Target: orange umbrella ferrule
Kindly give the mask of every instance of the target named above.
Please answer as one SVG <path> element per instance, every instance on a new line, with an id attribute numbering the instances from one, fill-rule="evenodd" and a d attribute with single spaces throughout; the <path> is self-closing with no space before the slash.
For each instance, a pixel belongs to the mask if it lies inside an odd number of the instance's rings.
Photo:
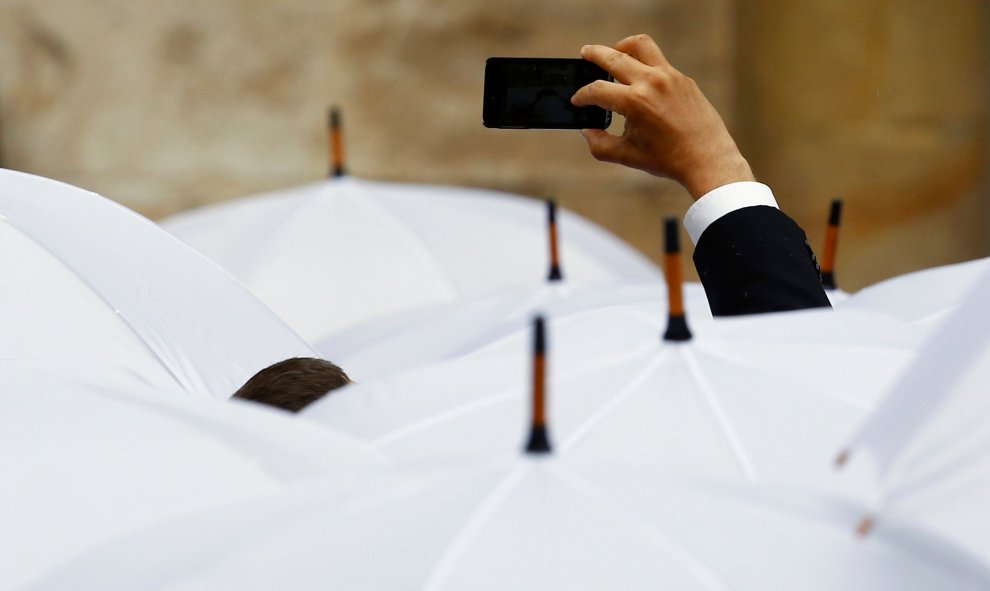
<path id="1" fill-rule="evenodd" d="M 532 373 L 532 420 L 529 440 L 525 448 L 527 453 L 534 454 L 550 453 L 551 449 L 546 423 L 546 351 L 545 322 L 542 317 L 536 317 L 534 321 L 534 339 Z"/>
<path id="2" fill-rule="evenodd" d="M 861 519 L 856 528 L 856 534 L 860 537 L 866 537 L 872 532 L 876 525 L 876 519 L 871 515 L 867 515 Z"/>
<path id="3" fill-rule="evenodd" d="M 338 108 L 334 107 L 330 109 L 328 130 L 331 162 L 331 176 L 337 177 L 345 175 L 343 137 L 340 112 Z"/>
<path id="4" fill-rule="evenodd" d="M 667 328 L 663 338 L 668 341 L 686 341 L 691 339 L 692 335 L 686 321 L 683 293 L 683 274 L 681 266 L 681 261 L 679 241 L 679 232 L 676 218 L 666 218 L 665 223 L 665 278 L 667 283 L 669 312 Z"/>
<path id="5" fill-rule="evenodd" d="M 548 281 L 559 281 L 563 279 L 563 275 L 561 270 L 559 252 L 559 245 L 556 215 L 556 204 L 554 200 L 547 200 L 547 220 L 548 238 L 550 253 L 550 268 L 548 276 Z"/>
<path id="6" fill-rule="evenodd" d="M 837 289 L 834 272 L 839 231 L 841 222 L 842 200 L 836 199 L 832 201 L 828 225 L 826 231 L 824 250 L 822 260 L 822 280 L 823 286 L 827 289 Z"/>
<path id="7" fill-rule="evenodd" d="M 683 276 L 679 254 L 665 254 L 665 273 L 668 284 L 669 314 L 676 316 L 684 316 L 683 283 Z"/>
<path id="8" fill-rule="evenodd" d="M 843 468 L 847 464 L 851 454 L 850 450 L 844 450 L 835 458 L 835 464 L 836 468 Z"/>

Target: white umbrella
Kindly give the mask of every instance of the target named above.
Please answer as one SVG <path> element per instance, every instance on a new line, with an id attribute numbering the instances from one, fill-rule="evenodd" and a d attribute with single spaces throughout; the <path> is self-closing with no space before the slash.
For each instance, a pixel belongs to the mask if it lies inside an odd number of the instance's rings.
<path id="1" fill-rule="evenodd" d="M 11 361 L 70 360 L 86 351 L 91 376 L 133 375 L 135 384 L 176 385 L 188 393 L 226 398 L 255 372 L 281 359 L 318 354 L 250 293 L 217 266 L 133 212 L 95 194 L 53 180 L 0 169 L 0 248 L 4 252 L 0 265 L 5 280 L 0 283 L 0 318 L 5 336 L 0 341 L 0 359 Z"/>
<path id="2" fill-rule="evenodd" d="M 870 486 L 867 480 L 839 483 L 830 467 L 834 451 L 906 364 L 917 342 L 914 331 L 899 322 L 860 314 L 820 310 L 719 320 L 694 326 L 695 338 L 687 343 L 663 342 L 664 322 L 654 304 L 615 306 L 552 319 L 551 377 L 555 394 L 551 400 L 552 430 L 567 449 L 583 447 L 613 462 L 748 481 L 799 482 L 818 487 L 850 487 L 859 494 Z M 468 356 L 349 387 L 305 408 L 302 415 L 354 436 L 406 461 L 434 461 L 483 457 L 515 448 L 521 435 L 513 427 L 528 404 L 529 330 L 516 330 Z"/>
<path id="3" fill-rule="evenodd" d="M 873 538 L 862 541 L 847 533 L 862 506 L 790 492 L 763 493 L 755 489 L 664 477 L 656 470 L 633 467 L 578 441 L 588 437 L 587 431 L 558 429 L 560 410 L 573 396 L 554 408 L 551 431 L 560 443 L 551 453 L 519 454 L 520 438 L 486 457 L 442 471 L 426 471 L 417 479 L 348 501 L 326 495 L 318 483 L 296 487 L 290 492 L 166 523 L 118 540 L 75 559 L 37 582 L 36 589 L 263 589 L 281 586 L 296 589 L 354 588 L 489 589 L 517 588 L 836 589 L 980 589 L 990 581 L 985 567 L 954 547 L 896 521 L 884 524 Z M 449 432 L 448 448 L 467 444 L 463 433 Z M 631 422 L 619 436 L 654 426 Z M 474 439 L 490 437 L 492 429 L 469 434 Z"/>
<path id="4" fill-rule="evenodd" d="M 379 378 L 401 371 L 462 356 L 499 338 L 527 328 L 535 313 L 544 313 L 557 318 L 585 313 L 601 307 L 636 304 L 644 310 L 652 309 L 658 314 L 667 307 L 666 288 L 661 284 L 579 284 L 563 281 L 510 289 L 478 299 L 450 305 L 441 309 L 408 313 L 362 324 L 329 336 L 314 344 L 320 353 L 345 368 L 351 378 L 359 382 Z M 688 313 L 695 322 L 711 322 L 712 316 L 701 284 L 694 283 L 686 285 Z"/>
<path id="5" fill-rule="evenodd" d="M 935 329 L 948 314 L 957 307 L 974 286 L 979 277 L 990 270 L 990 259 L 981 259 L 923 270 L 892 278 L 860 290 L 838 306 L 881 312 L 920 326 Z"/>
<path id="6" fill-rule="evenodd" d="M 859 540 L 846 530 L 860 508 L 839 501 L 689 481 L 675 481 L 574 455 L 522 457 L 517 453 L 464 468 L 425 475 L 412 482 L 342 503 L 319 483 L 296 487 L 293 491 L 163 523 L 77 557 L 29 587 L 46 591 L 104 589 L 153 590 L 275 589 L 529 589 L 874 590 L 986 589 L 990 582 L 986 567 L 944 542 L 904 524 L 885 523 L 871 539 Z"/>
<path id="7" fill-rule="evenodd" d="M 990 273 L 985 272 L 975 283 L 961 305 L 945 319 L 938 331 L 931 336 L 880 406 L 863 425 L 840 458 L 841 465 L 860 449 L 879 476 L 880 494 L 870 516 L 860 529 L 868 529 L 875 518 L 881 521 L 900 515 L 909 515 L 941 534 L 957 541 L 990 563 L 990 432 L 986 425 L 990 418 L 990 312 L 986 299 L 990 291 Z"/>
<path id="8" fill-rule="evenodd" d="M 549 267 L 545 207 L 541 202 L 505 193 L 461 188 L 374 182 L 345 177 L 239 200 L 180 214 L 162 222 L 164 228 L 229 270 L 307 339 L 315 341 L 347 327 L 388 315 L 479 297 L 513 285 L 534 284 L 546 279 Z M 580 281 L 659 280 L 657 267 L 611 234 L 566 210 L 560 215 L 560 251 L 567 278 Z"/>
<path id="9" fill-rule="evenodd" d="M 376 379 L 399 371 L 464 355 L 497 339 L 525 328 L 535 314 L 547 314 L 557 317 L 579 314 L 605 307 L 640 303 L 645 308 L 667 309 L 671 286 L 656 282 L 645 284 L 583 284 L 560 280 L 536 285 L 510 289 L 479 299 L 455 304 L 436 310 L 414 312 L 372 321 L 332 335 L 315 344 L 325 356 L 339 361 L 356 381 Z M 687 308 L 695 322 L 711 322 L 712 316 L 703 287 L 698 282 L 683 285 Z M 669 244 L 672 249 L 667 272 L 676 274 L 676 291 L 682 284 L 677 220 L 669 217 L 666 232 L 674 241 Z"/>
<path id="10" fill-rule="evenodd" d="M 14 589 L 82 551 L 126 533 L 184 513 L 280 490 L 289 483 L 354 467 L 381 465 L 382 457 L 350 439 L 297 422 L 285 414 L 253 404 L 192 400 L 160 386 L 137 388 L 130 376 L 100 376 L 98 384 L 87 380 L 86 353 L 76 367 L 58 363 L 24 364 L 0 363 L 0 471 L 4 484 L 0 489 L 0 552 L 4 557 L 0 577 L 0 589 Z M 339 481 L 341 495 L 351 483 Z"/>

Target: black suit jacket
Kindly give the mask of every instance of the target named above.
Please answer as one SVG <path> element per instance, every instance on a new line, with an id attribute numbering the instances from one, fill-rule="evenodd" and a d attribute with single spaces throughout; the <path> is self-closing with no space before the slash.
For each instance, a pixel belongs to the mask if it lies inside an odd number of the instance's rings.
<path id="1" fill-rule="evenodd" d="M 801 228 L 780 210 L 767 206 L 751 206 L 734 211 L 716 220 L 704 231 L 697 244 L 693 258 L 713 314 L 719 316 L 757 313 L 831 306 L 821 283 L 818 264 Z"/>

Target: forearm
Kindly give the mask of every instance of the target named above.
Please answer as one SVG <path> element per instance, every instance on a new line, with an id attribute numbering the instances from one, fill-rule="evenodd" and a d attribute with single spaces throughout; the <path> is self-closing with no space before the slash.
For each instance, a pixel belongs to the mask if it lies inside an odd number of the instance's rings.
<path id="1" fill-rule="evenodd" d="M 731 210 L 709 224 L 698 238 L 693 258 L 700 278 L 706 292 L 713 315 L 720 316 L 781 311 L 831 306 L 821 284 L 817 262 L 801 228 L 777 208 L 769 205 L 754 205 Z"/>

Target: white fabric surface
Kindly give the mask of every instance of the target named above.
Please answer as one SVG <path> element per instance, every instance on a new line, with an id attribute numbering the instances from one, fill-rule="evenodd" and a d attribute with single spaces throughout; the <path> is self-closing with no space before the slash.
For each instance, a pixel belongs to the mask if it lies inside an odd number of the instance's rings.
<path id="1" fill-rule="evenodd" d="M 234 201 L 181 214 L 162 222 L 166 229 L 231 272 L 302 335 L 314 343 L 335 332 L 382 317 L 484 296 L 512 286 L 544 283 L 549 270 L 545 204 L 536 200 L 499 192 L 450 187 L 374 182 L 345 177 Z M 607 231 L 562 208 L 558 210 L 559 243 L 564 276 L 569 280 L 595 282 L 622 280 L 662 281 L 658 267 Z"/>
<path id="2" fill-rule="evenodd" d="M 881 479 L 881 496 L 875 509 L 881 521 L 889 514 L 909 515 L 968 548 L 990 564 L 990 460 L 990 399 L 987 395 L 990 379 L 990 273 L 985 271 L 973 284 L 969 294 L 930 338 L 878 408 L 858 431 L 847 448 L 853 452 L 851 466 L 858 464 L 858 450 L 872 460 Z"/>
<path id="3" fill-rule="evenodd" d="M 47 591 L 82 591 L 111 589 L 178 590 L 364 589 L 485 590 L 522 589 L 671 589 L 699 591 L 824 591 L 931 590 L 978 591 L 990 585 L 987 568 L 946 543 L 905 526 L 883 526 L 868 540 L 857 539 L 846 529 L 859 508 L 832 499 L 691 481 L 678 481 L 605 463 L 585 463 L 560 455 L 534 459 L 513 455 L 462 469 L 426 473 L 402 486 L 385 487 L 350 502 L 341 502 L 333 487 L 320 482 L 299 490 L 227 506 L 161 525 L 83 555 L 30 588 Z"/>
<path id="4" fill-rule="evenodd" d="M 666 318 L 659 303 L 642 302 L 560 315 L 549 319 L 548 379 L 551 435 L 566 453 L 608 458 L 614 462 L 744 481 L 774 481 L 840 488 L 852 495 L 872 492 L 870 479 L 840 479 L 831 466 L 836 450 L 905 366 L 919 343 L 915 329 L 882 316 L 819 310 L 690 323 L 695 338 L 683 344 L 662 341 Z M 405 460 L 469 459 L 511 452 L 523 443 L 529 406 L 531 330 L 528 324 L 494 337 L 470 355 L 348 387 L 304 408 L 302 416 L 349 434 Z"/>
<path id="5" fill-rule="evenodd" d="M 839 302 L 839 306 L 881 312 L 925 328 L 934 331 L 966 297 L 981 276 L 990 271 L 990 257 L 976 260 L 926 269 L 898 276 L 867 287 L 853 294 L 843 301 Z"/>
<path id="6" fill-rule="evenodd" d="M 487 297 L 455 304 L 426 312 L 411 313 L 363 324 L 330 336 L 315 344 L 320 353 L 342 366 L 351 378 L 359 382 L 379 378 L 419 366 L 463 356 L 504 336 L 525 328 L 535 314 L 540 313 L 555 317 L 585 313 L 600 307 L 636 304 L 662 315 L 666 306 L 667 288 L 659 283 L 610 285 L 604 284 L 575 284 L 569 280 L 507 290 Z M 686 312 L 692 323 L 710 322 L 712 317 L 702 285 L 688 282 L 685 286 Z"/>
<path id="7" fill-rule="evenodd" d="M 159 384 L 137 388 L 129 375 L 104 375 L 89 384 L 63 363 L 47 362 L 27 368 L 0 362 L 0 548 L 4 557 L 0 575 L 0 589 L 15 589 L 78 554 L 120 536 L 186 512 L 278 490 L 289 482 L 382 462 L 379 456 L 360 443 L 293 419 L 285 413 L 253 404 L 194 399 Z"/>
<path id="8" fill-rule="evenodd" d="M 266 307 L 224 271 L 138 214 L 98 195 L 54 180 L 0 169 L 0 242 L 5 256 L 0 257 L 0 320 L 3 327 L 0 357 L 10 363 L 71 361 L 83 354 L 90 364 L 79 374 L 96 380 L 131 375 L 134 385 L 156 384 L 171 393 L 179 391 L 202 397 L 226 398 L 258 370 L 287 357 L 319 355 Z"/>

